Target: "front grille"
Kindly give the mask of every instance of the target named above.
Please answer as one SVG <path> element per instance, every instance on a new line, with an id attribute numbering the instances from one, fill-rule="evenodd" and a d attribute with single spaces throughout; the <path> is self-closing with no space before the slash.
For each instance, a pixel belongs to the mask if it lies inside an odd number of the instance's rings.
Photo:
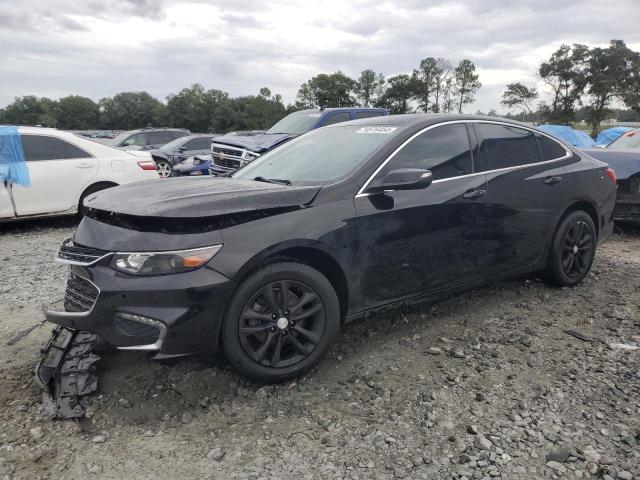
<path id="1" fill-rule="evenodd" d="M 212 146 L 212 152 L 215 157 L 215 154 L 219 154 L 221 153 L 227 156 L 233 157 L 237 159 L 241 159 L 242 158 L 243 150 L 229 148 L 214 146 Z"/>
<path id="2" fill-rule="evenodd" d="M 98 288 L 91 282 L 71 272 L 68 278 L 64 300 L 64 309 L 68 312 L 87 312 L 91 310 L 98 296 L 99 292 Z"/>
<path id="3" fill-rule="evenodd" d="M 62 243 L 57 255 L 59 259 L 64 261 L 87 265 L 94 262 L 103 256 L 109 253 L 108 251 L 73 244 L 69 239 Z"/>
<path id="4" fill-rule="evenodd" d="M 123 335 L 134 337 L 139 337 L 143 338 L 150 343 L 154 343 L 158 338 L 160 334 L 160 329 L 155 326 L 141 323 L 123 318 L 119 315 L 116 315 L 113 322 L 113 325 L 116 330 Z"/>
<path id="5" fill-rule="evenodd" d="M 214 164 L 227 168 L 232 168 L 236 169 L 240 167 L 240 161 L 231 159 L 225 157 L 224 159 L 220 159 L 216 157 L 213 161 Z"/>

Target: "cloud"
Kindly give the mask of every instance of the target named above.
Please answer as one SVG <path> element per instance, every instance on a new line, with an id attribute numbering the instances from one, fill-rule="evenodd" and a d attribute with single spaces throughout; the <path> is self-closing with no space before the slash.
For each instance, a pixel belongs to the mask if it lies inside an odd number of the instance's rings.
<path id="1" fill-rule="evenodd" d="M 285 101 L 294 101 L 298 86 L 316 73 L 341 70 L 354 78 L 367 67 L 389 76 L 413 70 L 425 56 L 445 57 L 455 63 L 466 57 L 476 63 L 483 86 L 468 111 L 497 109 L 504 84 L 516 81 L 534 83 L 536 66 L 563 43 L 606 45 L 611 38 L 621 38 L 640 51 L 640 12 L 634 0 L 620 0 L 614 9 L 598 0 L 585 0 L 579 4 L 564 0 L 522 0 L 514 3 L 501 0 L 455 0 L 444 3 L 440 0 L 354 0 L 322 0 L 315 2 L 288 0 L 190 0 L 171 2 L 164 0 L 107 0 L 80 2 L 73 0 L 50 0 L 43 6 L 38 0 L 0 0 L 0 60 L 4 68 L 0 81 L 0 106 L 11 102 L 14 96 L 29 94 L 54 97 L 77 93 L 97 99 L 121 91 L 144 90 L 159 98 L 196 82 L 237 95 L 256 94 L 263 85 L 284 96 Z"/>

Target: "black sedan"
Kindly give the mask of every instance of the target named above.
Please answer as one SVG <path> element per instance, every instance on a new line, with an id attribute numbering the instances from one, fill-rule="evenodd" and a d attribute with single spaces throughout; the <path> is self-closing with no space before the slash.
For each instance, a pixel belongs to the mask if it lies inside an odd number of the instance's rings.
<path id="1" fill-rule="evenodd" d="M 435 300 L 490 281 L 531 272 L 542 272 L 549 282 L 561 286 L 574 286 L 588 274 L 598 245 L 610 234 L 616 193 L 614 173 L 606 165 L 526 125 L 490 117 L 442 115 L 399 115 L 348 122 L 312 131 L 260 157 L 228 178 L 174 178 L 162 183 L 142 182 L 106 190 L 85 199 L 90 211 L 58 254 L 61 261 L 72 265 L 65 300 L 47 312 L 48 321 L 95 333 L 118 348 L 154 351 L 156 360 L 208 352 L 221 348 L 240 373 L 262 382 L 278 382 L 300 375 L 319 362 L 330 347 L 342 323 L 363 317 L 366 313 L 395 303 Z"/>

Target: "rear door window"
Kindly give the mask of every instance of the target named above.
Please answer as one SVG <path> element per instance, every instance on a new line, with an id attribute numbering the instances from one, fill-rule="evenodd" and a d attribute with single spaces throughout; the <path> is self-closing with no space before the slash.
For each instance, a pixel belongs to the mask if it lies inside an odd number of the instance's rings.
<path id="1" fill-rule="evenodd" d="M 74 159 L 91 157 L 91 155 L 85 151 L 68 142 L 58 138 L 49 136 L 22 134 L 21 139 L 26 161 L 58 160 L 61 159 Z"/>
<path id="2" fill-rule="evenodd" d="M 566 155 L 566 151 L 564 147 L 560 145 L 557 141 L 551 139 L 543 135 L 536 134 L 536 136 L 540 150 L 542 160 L 545 161 L 558 159 L 563 157 Z"/>
<path id="3" fill-rule="evenodd" d="M 350 112 L 335 112 L 337 113 L 332 113 L 328 115 L 322 123 L 322 126 L 326 126 L 351 120 Z"/>
<path id="4" fill-rule="evenodd" d="M 383 168 L 376 178 L 381 180 L 390 171 L 402 168 L 413 168 L 431 170 L 434 180 L 445 179 L 473 173 L 473 166 L 471 150 L 466 124 L 459 123 L 434 127 L 415 138 L 399 151 Z"/>
<path id="5" fill-rule="evenodd" d="M 507 125 L 483 123 L 479 123 L 478 128 L 481 144 L 480 148 L 484 155 L 485 159 L 485 170 L 494 170 L 537 163 L 541 161 L 536 140 L 533 132 L 525 129 Z"/>

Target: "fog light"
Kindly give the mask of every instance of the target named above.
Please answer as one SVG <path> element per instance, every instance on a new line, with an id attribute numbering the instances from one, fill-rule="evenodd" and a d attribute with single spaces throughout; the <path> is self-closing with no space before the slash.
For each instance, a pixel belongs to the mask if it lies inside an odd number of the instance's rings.
<path id="1" fill-rule="evenodd" d="M 124 312 L 116 312 L 113 323 L 114 329 L 122 335 L 139 338 L 145 343 L 141 345 L 121 347 L 118 349 L 127 350 L 160 350 L 166 333 L 166 326 L 160 321 L 140 315 Z"/>

